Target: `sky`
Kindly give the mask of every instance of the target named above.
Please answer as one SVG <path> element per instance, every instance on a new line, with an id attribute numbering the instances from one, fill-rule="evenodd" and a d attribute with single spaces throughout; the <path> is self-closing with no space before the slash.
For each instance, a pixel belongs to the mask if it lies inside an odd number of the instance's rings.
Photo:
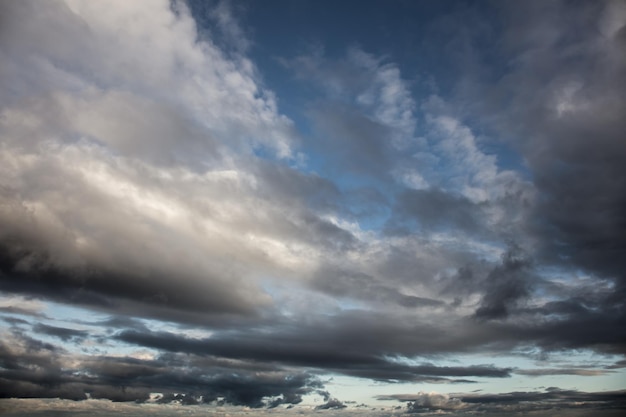
<path id="1" fill-rule="evenodd" d="M 0 5 L 0 413 L 9 416 L 39 415 L 76 416 L 310 415 L 347 416 L 446 415 L 619 416 L 626 407 L 626 1 L 228 0 L 167 0 L 1 0 Z"/>

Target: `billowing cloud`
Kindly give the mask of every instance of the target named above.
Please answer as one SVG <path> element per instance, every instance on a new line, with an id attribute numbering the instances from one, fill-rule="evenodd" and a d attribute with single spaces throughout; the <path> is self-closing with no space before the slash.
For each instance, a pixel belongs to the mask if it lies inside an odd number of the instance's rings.
<path id="1" fill-rule="evenodd" d="M 11 63 L 2 79 L 11 86 L 3 100 L 2 137 L 2 224 L 2 289 L 28 294 L 33 292 L 63 301 L 163 318 L 178 311 L 190 321 L 196 313 L 248 314 L 270 302 L 253 280 L 264 274 L 280 275 L 302 266 L 297 253 L 319 253 L 317 246 L 325 241 L 351 240 L 350 234 L 329 223 L 304 205 L 301 197 L 332 192 L 332 186 L 284 167 L 265 167 L 250 154 L 255 149 L 264 148 L 279 158 L 291 158 L 291 122 L 277 112 L 274 98 L 257 84 L 255 68 L 242 54 L 227 55 L 208 40 L 197 41 L 194 23 L 183 3 L 175 3 L 173 11 L 165 1 L 152 3 L 147 9 L 139 5 L 107 8 L 78 2 L 46 4 L 47 13 L 36 13 L 29 2 L 4 4 L 7 20 L 28 23 L 3 27 L 3 60 Z M 159 55 L 147 54 L 152 45 L 159 45 Z M 81 43 L 72 49 L 65 46 L 75 41 Z"/>

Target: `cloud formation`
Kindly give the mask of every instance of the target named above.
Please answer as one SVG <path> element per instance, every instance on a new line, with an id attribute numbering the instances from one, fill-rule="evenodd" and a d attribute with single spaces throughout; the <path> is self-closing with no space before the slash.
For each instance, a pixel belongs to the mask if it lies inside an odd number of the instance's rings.
<path id="1" fill-rule="evenodd" d="M 270 397 L 280 397 L 283 404 L 295 404 L 301 401 L 301 396 L 322 386 L 314 375 L 296 371 L 283 369 L 279 366 L 266 366 L 252 362 L 194 355 L 163 354 L 150 359 L 144 358 L 83 355 L 76 356 L 58 346 L 41 342 L 22 333 L 3 334 L 3 341 L 0 347 L 3 371 L 0 375 L 2 398 L 62 398 L 76 400 L 91 398 L 109 399 L 115 401 L 129 401 L 146 402 L 152 393 L 159 392 L 163 403 L 179 400 L 186 404 L 215 403 L 218 399 L 234 405 L 257 407 L 267 405 L 263 399 Z"/>
<path id="2" fill-rule="evenodd" d="M 86 399 L 193 405 L 267 407 L 278 412 L 321 395 L 320 413 L 351 413 L 351 401 L 327 389 L 331 376 L 387 384 L 488 384 L 497 381 L 529 381 L 537 386 L 560 376 L 602 381 L 604 391 L 586 392 L 561 387 L 542 391 L 455 395 L 439 393 L 389 397 L 411 403 L 404 413 L 548 412 L 554 404 L 565 409 L 614 411 L 625 408 L 622 392 L 611 377 L 622 373 L 625 353 L 626 147 L 624 143 L 626 100 L 620 87 L 626 84 L 626 9 L 618 0 L 570 4 L 559 1 L 488 4 L 453 3 L 443 9 L 423 2 L 395 4 L 367 19 L 394 39 L 407 39 L 405 25 L 424 39 L 412 45 L 424 64 L 401 58 L 391 40 L 387 54 L 365 33 L 360 41 L 345 38 L 345 26 L 328 23 L 339 47 L 302 35 L 296 41 L 281 34 L 279 25 L 265 26 L 259 6 L 252 3 L 166 1 L 97 3 L 78 0 L 55 0 L 43 3 L 27 0 L 0 4 L 0 315 L 0 391 L 4 397 Z M 314 21 L 327 10 L 320 5 L 267 6 L 276 13 L 289 13 L 294 22 Z M 575 362 L 586 353 L 600 358 L 592 365 Z M 355 14 L 339 7 L 334 11 L 339 18 Z M 284 49 L 266 39 L 285 39 Z M 422 13 L 430 22 L 414 24 Z"/>
<path id="3" fill-rule="evenodd" d="M 394 400 L 407 401 L 407 413 L 427 414 L 441 412 L 459 412 L 454 415 L 471 415 L 477 412 L 488 415 L 496 415 L 504 413 L 532 413 L 538 415 L 549 415 L 544 412 L 566 415 L 577 415 L 586 413 L 589 409 L 593 409 L 601 415 L 615 415 L 610 411 L 623 409 L 626 396 L 625 391 L 603 392 L 583 392 L 568 390 L 561 390 L 553 387 L 541 392 L 513 392 L 494 395 L 468 394 L 461 394 L 452 396 L 433 392 L 429 393 L 421 392 L 414 395 L 393 395 L 384 397 L 385 400 Z"/>

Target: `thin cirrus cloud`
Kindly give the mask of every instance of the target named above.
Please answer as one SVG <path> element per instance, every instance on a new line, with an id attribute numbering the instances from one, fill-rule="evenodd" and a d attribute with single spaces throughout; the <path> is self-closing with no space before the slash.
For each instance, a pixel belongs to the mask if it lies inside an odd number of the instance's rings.
<path id="1" fill-rule="evenodd" d="M 60 410 L 71 400 L 82 400 L 77 409 L 132 413 L 161 405 L 178 414 L 178 407 L 209 407 L 234 413 L 266 406 L 272 413 L 309 412 L 363 413 L 374 404 L 392 413 L 498 414 L 515 410 L 548 415 L 554 406 L 575 414 L 590 411 L 612 415 L 624 408 L 623 374 L 624 334 L 624 117 L 626 103 L 619 87 L 626 81 L 623 53 L 626 13 L 620 1 L 587 2 L 568 7 L 558 1 L 475 5 L 459 1 L 442 8 L 425 2 L 394 3 L 381 10 L 377 1 L 365 1 L 350 31 L 331 18 L 325 31 L 315 23 L 286 39 L 275 22 L 320 22 L 331 9 L 329 3 L 272 2 L 272 20 L 256 3 L 159 1 L 105 3 L 62 0 L 49 2 L 9 1 L 0 5 L 0 290 L 0 380 L 1 406 L 23 411 Z M 418 63 L 397 49 L 410 41 Z M 339 17 L 352 13 L 340 4 L 332 10 Z"/>

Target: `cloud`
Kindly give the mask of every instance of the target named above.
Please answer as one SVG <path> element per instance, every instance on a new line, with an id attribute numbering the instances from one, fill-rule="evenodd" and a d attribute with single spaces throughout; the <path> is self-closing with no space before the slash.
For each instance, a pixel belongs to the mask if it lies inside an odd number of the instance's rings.
<path id="1" fill-rule="evenodd" d="M 626 360 L 620 360 L 611 365 L 607 366 L 606 369 L 618 369 L 626 367 Z"/>
<path id="2" fill-rule="evenodd" d="M 340 169 L 361 176 L 376 177 L 388 175 L 391 165 L 391 158 L 388 140 L 389 128 L 369 118 L 365 115 L 348 107 L 330 103 L 312 110 L 311 117 L 318 130 L 322 139 L 319 144 L 321 154 L 325 154 L 330 161 L 330 168 Z"/>
<path id="3" fill-rule="evenodd" d="M 310 268 L 325 244 L 351 246 L 354 240 L 350 233 L 331 223 L 306 204 L 319 196 L 316 204 L 332 212 L 329 202 L 338 193 L 329 181 L 295 171 L 279 162 L 276 167 L 253 156 L 256 149 L 264 149 L 276 160 L 290 160 L 292 153 L 292 123 L 278 112 L 271 92 L 260 87 L 254 66 L 240 51 L 230 56 L 206 38 L 198 39 L 195 25 L 184 4 L 161 1 L 146 7 L 120 4 L 109 8 L 77 2 L 53 2 L 41 8 L 28 2 L 1 6 L 9 20 L 24 23 L 4 26 L 0 52 L 9 65 L 1 80 L 11 86 L 2 98 L 2 170 L 0 222 L 6 226 L 0 236 L 2 289 L 111 311 L 185 321 L 198 321 L 203 314 L 251 316 L 272 302 L 256 285 L 260 275 L 287 276 L 295 269 Z M 228 5 L 222 3 L 216 13 L 224 19 Z M 309 262 L 302 259 L 301 253 L 311 253 Z M 157 44 L 159 54 L 147 54 Z"/>
<path id="4" fill-rule="evenodd" d="M 516 306 L 520 301 L 529 296 L 533 279 L 529 272 L 531 262 L 519 248 L 513 247 L 506 252 L 502 257 L 502 264 L 495 267 L 487 276 L 485 282 L 487 289 L 479 307 L 475 313 L 476 317 L 488 319 L 502 318 L 508 315 L 510 309 Z"/>
<path id="5" fill-rule="evenodd" d="M 344 175 L 388 180 L 403 150 L 410 146 L 416 127 L 415 105 L 408 83 L 402 79 L 398 66 L 367 53 L 358 47 L 347 48 L 346 55 L 339 59 L 327 57 L 322 48 L 315 48 L 308 54 L 300 55 L 293 59 L 282 59 L 281 62 L 295 74 L 296 78 L 303 82 L 312 82 L 321 87 L 322 96 L 310 104 L 306 113 L 316 131 L 316 140 L 309 143 L 315 159 L 322 162 L 325 170 L 335 176 Z"/>
<path id="6" fill-rule="evenodd" d="M 38 317 L 42 317 L 44 316 L 42 312 L 45 306 L 43 303 L 37 300 L 29 299 L 17 296 L 13 296 L 9 297 L 4 297 L 0 298 L 0 311 L 7 313 Z"/>
<path id="7" fill-rule="evenodd" d="M 620 2 L 565 6 L 559 2 L 454 7 L 446 17 L 455 34 L 440 54 L 463 58 L 457 88 L 420 90 L 393 56 L 370 54 L 365 47 L 341 47 L 337 56 L 315 47 L 312 52 L 278 60 L 307 88 L 302 109 L 290 111 L 299 127 L 279 111 L 278 100 L 251 59 L 254 49 L 230 2 L 190 5 L 176 1 L 98 3 L 60 0 L 40 4 L 30 0 L 1 4 L 0 71 L 0 291 L 7 293 L 0 306 L 10 330 L 1 344 L 0 384 L 6 396 L 147 401 L 153 389 L 160 389 L 162 402 L 229 404 L 254 407 L 294 404 L 325 388 L 316 375 L 331 373 L 383 382 L 468 383 L 511 376 L 600 375 L 603 371 L 572 366 L 518 370 L 494 365 L 446 366 L 434 361 L 469 354 L 538 354 L 582 349 L 617 355 L 611 369 L 619 369 L 626 346 L 623 335 L 624 311 L 624 120 L 624 12 Z M 590 393 L 548 391 L 488 396 L 421 394 L 412 398 L 411 411 L 511 411 L 527 400 L 531 411 L 546 412 L 545 402 L 585 401 L 610 408 L 622 404 L 619 392 L 609 399 Z M 45 321 L 68 306 L 104 315 L 97 319 Z M 136 348 L 149 348 L 149 356 L 123 353 Z M 326 409 L 346 405 L 327 396 Z"/>
<path id="8" fill-rule="evenodd" d="M 74 339 L 83 339 L 89 334 L 85 331 L 46 325 L 41 323 L 36 324 L 33 330 L 37 333 L 41 333 L 56 337 L 65 341 L 68 341 Z"/>
<path id="9" fill-rule="evenodd" d="M 535 235 L 537 250 L 547 262 L 564 266 L 573 263 L 595 275 L 617 279 L 623 287 L 623 224 L 624 200 L 622 196 L 625 154 L 621 139 L 624 126 L 623 114 L 626 102 L 618 87 L 624 83 L 626 63 L 619 51 L 624 47 L 623 27 L 626 23 L 620 2 L 601 2 L 570 8 L 558 1 L 544 4 L 533 2 L 523 5 L 500 5 L 499 10 L 506 28 L 500 53 L 509 58 L 510 66 L 500 78 L 482 82 L 476 77 L 471 95 L 459 98 L 460 103 L 479 105 L 487 121 L 485 125 L 520 153 L 532 175 L 538 202 L 533 206 L 527 229 Z"/>
<path id="10" fill-rule="evenodd" d="M 19 397 L 62 398 L 76 400 L 91 398 L 104 398 L 116 401 L 147 401 L 151 393 L 160 392 L 169 400 L 179 399 L 188 404 L 199 402 L 211 403 L 221 398 L 229 404 L 259 407 L 266 405 L 265 397 L 282 396 L 284 403 L 298 403 L 303 395 L 321 386 L 318 380 L 312 375 L 305 373 L 240 361 L 201 358 L 195 355 L 164 354 L 150 360 L 133 358 L 90 355 L 74 355 L 61 348 L 18 333 L 4 333 L 0 349 L 2 365 L 0 380 L 1 391 L 4 398 Z M 46 334 L 50 334 L 49 326 L 36 326 Z"/>
<path id="11" fill-rule="evenodd" d="M 443 301 L 431 298 L 418 296 L 404 293 L 397 288 L 385 284 L 384 280 L 366 273 L 347 269 L 327 267 L 318 270 L 312 284 L 313 288 L 334 296 L 347 297 L 388 306 L 390 305 L 396 305 L 408 308 L 433 307 L 439 307 L 445 304 Z"/>
<path id="12" fill-rule="evenodd" d="M 592 409 L 601 414 L 613 415 L 605 410 L 619 410 L 623 408 L 626 395 L 625 391 L 593 392 L 584 392 L 572 390 L 563 390 L 552 387 L 544 391 L 522 392 L 513 392 L 493 395 L 461 394 L 450 395 L 433 392 L 427 393 L 391 395 L 379 397 L 384 400 L 391 400 L 408 401 L 407 408 L 408 413 L 429 413 L 438 411 L 459 412 L 453 415 L 471 415 L 476 412 L 492 415 L 517 412 L 527 413 L 531 412 L 543 416 L 543 412 L 561 415 L 559 410 L 563 410 L 563 415 L 571 415 L 581 410 L 585 413 Z"/>
<path id="13" fill-rule="evenodd" d="M 325 403 L 315 407 L 316 410 L 318 410 L 341 409 L 346 408 L 346 405 L 342 402 L 334 398 L 331 398 Z"/>
<path id="14" fill-rule="evenodd" d="M 604 375 L 609 371 L 603 370 L 586 369 L 570 368 L 552 368 L 550 369 L 519 369 L 515 371 L 516 374 L 539 377 L 539 376 L 552 375 L 565 375 L 588 376 L 593 376 Z"/>
<path id="15" fill-rule="evenodd" d="M 394 228 L 393 223 L 414 222 L 418 223 L 417 229 L 422 232 L 426 232 L 452 228 L 457 232 L 465 231 L 471 234 L 482 233 L 485 228 L 481 223 L 483 215 L 481 207 L 463 196 L 458 196 L 439 189 L 424 189 L 422 190 L 407 190 L 398 197 L 398 208 L 396 212 L 397 218 L 391 220 L 390 230 Z"/>
<path id="16" fill-rule="evenodd" d="M 415 413 L 435 411 L 437 410 L 448 411 L 463 409 L 463 402 L 457 398 L 435 393 L 420 393 L 413 401 L 408 403 L 407 407 L 409 413 Z"/>
<path id="17" fill-rule="evenodd" d="M 453 381 L 448 377 L 484 377 L 501 378 L 510 376 L 511 368 L 499 368 L 489 365 L 459 367 L 439 366 L 427 363 L 414 365 L 385 358 L 390 352 L 384 342 L 379 347 L 370 342 L 367 348 L 358 348 L 358 343 L 333 332 L 342 331 L 343 327 L 335 329 L 320 326 L 316 328 L 301 328 L 297 332 L 291 331 L 287 333 L 277 332 L 273 334 L 262 333 L 252 330 L 236 335 L 216 335 L 202 339 L 193 339 L 168 333 L 151 333 L 128 330 L 116 335 L 117 339 L 132 344 L 171 352 L 190 353 L 201 356 L 211 356 L 279 364 L 337 372 L 347 375 L 386 381 Z"/>

